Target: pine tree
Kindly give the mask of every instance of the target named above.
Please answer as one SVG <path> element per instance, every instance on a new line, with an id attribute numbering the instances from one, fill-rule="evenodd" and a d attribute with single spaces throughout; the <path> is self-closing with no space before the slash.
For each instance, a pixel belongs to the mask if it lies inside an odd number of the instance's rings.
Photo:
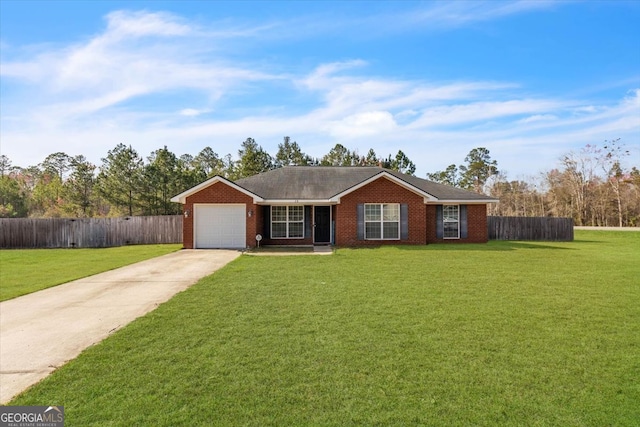
<path id="1" fill-rule="evenodd" d="M 235 172 L 235 177 L 236 179 L 250 176 L 273 169 L 273 162 L 271 156 L 258 145 L 253 138 L 247 138 L 242 144 L 242 148 L 238 151 L 239 159 Z"/>
<path id="2" fill-rule="evenodd" d="M 135 150 L 130 146 L 128 147 L 123 144 L 118 144 L 114 149 L 109 151 L 107 157 L 102 159 L 103 164 L 100 169 L 98 177 L 98 188 L 101 195 L 114 206 L 127 212 L 130 216 L 139 211 L 141 191 L 143 165 L 143 161 Z"/>

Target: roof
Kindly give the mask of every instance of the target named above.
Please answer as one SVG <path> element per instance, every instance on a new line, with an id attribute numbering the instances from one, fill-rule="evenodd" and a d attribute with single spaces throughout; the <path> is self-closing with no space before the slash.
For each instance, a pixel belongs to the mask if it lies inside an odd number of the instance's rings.
<path id="1" fill-rule="evenodd" d="M 253 197 L 256 203 L 295 201 L 338 202 L 341 197 L 372 181 L 384 177 L 424 197 L 426 202 L 445 202 L 490 203 L 497 202 L 497 200 L 481 194 L 448 186 L 380 167 L 286 166 L 232 182 L 221 177 L 217 176 L 173 198 L 171 201 L 185 203 L 187 197 L 216 182 L 222 181 Z"/>

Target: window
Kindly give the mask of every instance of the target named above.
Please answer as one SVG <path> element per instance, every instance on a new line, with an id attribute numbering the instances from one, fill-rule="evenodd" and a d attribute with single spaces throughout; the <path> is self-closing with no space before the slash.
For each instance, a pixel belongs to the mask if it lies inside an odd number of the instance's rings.
<path id="1" fill-rule="evenodd" d="M 271 206 L 271 238 L 304 238 L 304 206 Z"/>
<path id="2" fill-rule="evenodd" d="M 400 204 L 365 204 L 364 208 L 365 232 L 365 239 L 378 240 L 396 240 L 400 238 Z"/>
<path id="3" fill-rule="evenodd" d="M 456 239 L 460 238 L 459 205 L 444 205 L 443 208 L 443 235 L 444 239 Z"/>

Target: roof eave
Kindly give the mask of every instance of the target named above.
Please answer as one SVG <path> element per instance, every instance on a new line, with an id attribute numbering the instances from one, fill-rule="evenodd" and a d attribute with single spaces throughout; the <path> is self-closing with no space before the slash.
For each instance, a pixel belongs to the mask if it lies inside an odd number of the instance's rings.
<path id="1" fill-rule="evenodd" d="M 265 205 L 293 205 L 297 204 L 302 205 L 325 205 L 336 204 L 336 202 L 331 199 L 264 199 L 258 204 Z"/>
<path id="2" fill-rule="evenodd" d="M 442 199 L 435 201 L 439 204 L 482 204 L 497 203 L 500 201 L 497 199 Z"/>

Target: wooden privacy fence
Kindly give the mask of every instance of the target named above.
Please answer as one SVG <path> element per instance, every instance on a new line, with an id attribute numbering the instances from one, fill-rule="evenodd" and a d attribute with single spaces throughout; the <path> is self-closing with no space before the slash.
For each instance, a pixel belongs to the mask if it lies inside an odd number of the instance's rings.
<path id="1" fill-rule="evenodd" d="M 54 218 L 35 219 L 31 218 L 0 218 L 0 248 L 30 248 L 107 247 L 137 244 L 182 243 L 182 228 L 183 218 L 180 214 L 173 216 L 147 216 L 112 218 L 96 218 L 76 219 Z M 506 217 L 488 216 L 488 236 L 492 240 L 572 241 L 574 237 L 573 220 L 569 218 L 537 217 Z"/>
<path id="2" fill-rule="evenodd" d="M 182 232 L 183 218 L 180 214 L 173 216 L 146 216 L 111 218 L 87 218 L 79 219 L 57 218 L 41 218 L 37 219 L 29 218 L 0 218 L 0 248 L 67 248 L 71 247 L 82 248 L 109 247 L 133 244 L 149 244 L 182 243 Z"/>
<path id="3" fill-rule="evenodd" d="M 573 241 L 574 237 L 574 224 L 572 218 L 540 217 L 508 217 L 488 216 L 488 235 L 490 240 L 518 240 L 541 241 Z"/>

